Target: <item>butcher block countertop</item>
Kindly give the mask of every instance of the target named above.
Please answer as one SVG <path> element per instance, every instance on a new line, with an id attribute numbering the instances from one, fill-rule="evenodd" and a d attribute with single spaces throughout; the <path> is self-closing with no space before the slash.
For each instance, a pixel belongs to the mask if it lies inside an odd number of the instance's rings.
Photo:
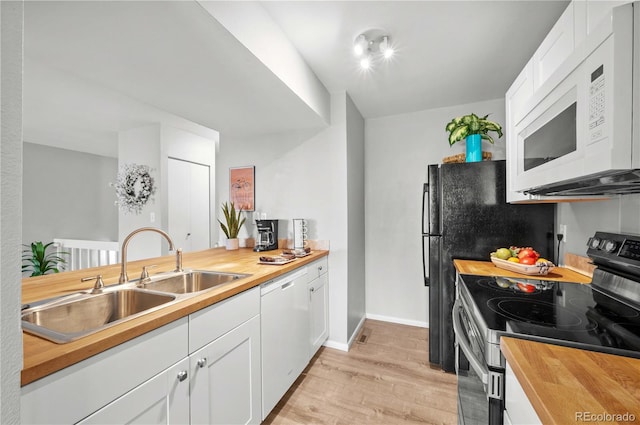
<path id="1" fill-rule="evenodd" d="M 564 282 L 587 283 L 591 282 L 591 277 L 587 276 L 570 269 L 561 267 L 556 267 L 546 275 L 527 275 L 499 268 L 489 261 L 480 261 L 455 259 L 454 262 L 456 269 L 460 274 L 465 274 L 485 276 L 495 276 L 512 277 L 536 279 L 560 281 Z"/>
<path id="2" fill-rule="evenodd" d="M 640 419 L 640 359 L 631 358 L 571 348 L 509 337 L 501 337 L 500 342 L 502 351 L 543 424 L 595 423 L 619 424 L 638 423 Z M 602 420 L 588 421 L 584 419 L 587 414 Z"/>
<path id="3" fill-rule="evenodd" d="M 328 255 L 329 251 L 312 251 L 310 255 L 295 260 L 283 265 L 267 265 L 257 264 L 260 256 L 272 256 L 282 253 L 278 250 L 257 253 L 248 247 L 233 251 L 228 251 L 223 248 L 215 248 L 202 251 L 183 254 L 183 269 L 196 269 L 249 274 L 252 276 L 234 281 L 160 309 L 71 342 L 63 344 L 57 344 L 33 335 L 23 332 L 23 368 L 21 372 L 21 382 L 23 386 L 115 346 L 251 288 Z M 45 299 L 93 288 L 94 281 L 80 282 L 81 278 L 102 274 L 105 286 L 117 283 L 120 272 L 120 264 L 42 276 L 24 278 L 22 286 L 22 303 L 26 304 Z M 127 262 L 127 273 L 131 279 L 137 279 L 143 266 L 157 265 L 150 271 L 150 275 L 175 270 L 175 255 L 168 255 L 163 257 Z"/>

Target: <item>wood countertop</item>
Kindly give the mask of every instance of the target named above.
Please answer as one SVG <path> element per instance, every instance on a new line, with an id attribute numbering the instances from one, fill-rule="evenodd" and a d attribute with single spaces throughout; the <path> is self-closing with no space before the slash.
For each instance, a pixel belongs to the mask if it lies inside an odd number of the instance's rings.
<path id="1" fill-rule="evenodd" d="M 457 271 L 462 274 L 467 274 L 485 276 L 498 276 L 560 281 L 565 282 L 586 283 L 590 283 L 592 279 L 591 277 L 581 274 L 573 270 L 561 267 L 556 267 L 546 275 L 527 275 L 499 268 L 489 261 L 482 261 L 453 259 L 453 261 Z"/>
<path id="2" fill-rule="evenodd" d="M 626 357 L 571 348 L 509 337 L 501 337 L 500 342 L 502 351 L 543 424 L 591 423 L 598 424 L 627 424 L 640 422 L 640 359 Z M 585 420 L 587 414 L 592 416 L 597 420 Z"/>
<path id="3" fill-rule="evenodd" d="M 234 281 L 160 309 L 71 342 L 63 344 L 57 344 L 33 335 L 23 332 L 23 368 L 21 372 L 21 382 L 23 386 L 157 328 L 293 270 L 328 255 L 329 251 L 322 250 L 312 251 L 310 255 L 283 265 L 264 265 L 258 263 L 259 256 L 277 255 L 282 251 L 254 252 L 249 248 L 244 248 L 234 251 L 228 251 L 223 248 L 215 248 L 202 251 L 183 254 L 183 265 L 185 269 L 199 269 L 251 274 L 251 276 Z M 81 282 L 80 278 L 102 274 L 105 286 L 117 283 L 120 272 L 120 264 L 49 275 L 24 278 L 22 284 L 22 303 L 26 304 L 41 300 L 85 290 L 93 288 L 93 282 Z M 152 275 L 173 270 L 175 266 L 175 255 L 170 255 L 149 259 L 127 262 L 127 272 L 131 279 L 137 278 L 145 265 L 157 265 L 151 271 Z"/>

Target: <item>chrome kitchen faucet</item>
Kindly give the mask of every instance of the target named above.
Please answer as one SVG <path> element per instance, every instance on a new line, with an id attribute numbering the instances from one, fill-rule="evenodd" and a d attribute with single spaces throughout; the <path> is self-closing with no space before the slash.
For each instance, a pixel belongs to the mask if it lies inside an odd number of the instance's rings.
<path id="1" fill-rule="evenodd" d="M 170 251 L 176 250 L 176 272 L 180 272 L 183 271 L 182 264 L 182 249 L 175 249 L 174 244 L 171 238 L 167 233 L 160 229 L 152 227 L 143 227 L 135 230 L 125 237 L 122 245 L 121 254 L 121 271 L 119 279 L 119 283 L 124 283 L 128 282 L 128 277 L 126 267 L 127 247 L 130 239 L 135 235 L 144 231 L 150 231 L 158 233 L 164 237 L 168 242 Z"/>

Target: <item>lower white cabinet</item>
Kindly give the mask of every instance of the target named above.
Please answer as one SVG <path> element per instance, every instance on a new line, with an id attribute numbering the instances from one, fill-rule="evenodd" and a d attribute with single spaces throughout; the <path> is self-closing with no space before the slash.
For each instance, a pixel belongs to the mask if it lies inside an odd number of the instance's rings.
<path id="1" fill-rule="evenodd" d="M 73 424 L 83 420 L 121 397 L 132 394 L 147 382 L 156 392 L 151 398 L 162 399 L 162 394 L 168 390 L 159 382 L 164 379 L 171 379 L 169 369 L 188 356 L 188 321 L 186 317 L 169 324 L 105 351 L 29 384 L 21 388 L 21 424 Z M 133 417 L 136 413 L 132 411 L 122 413 L 128 417 Z M 165 423 L 161 417 L 156 423 Z M 140 405 L 141 410 L 151 407 Z M 145 388 L 140 394 L 147 393 Z M 160 379 L 156 382 L 151 383 L 156 378 Z M 136 395 L 131 395 L 132 399 L 136 399 Z"/>
<path id="2" fill-rule="evenodd" d="M 260 331 L 260 315 L 254 317 L 189 356 L 191 396 L 190 400 L 191 424 L 259 424 L 261 420 Z"/>
<path id="3" fill-rule="evenodd" d="M 308 286 L 309 294 L 309 313 L 310 335 L 310 342 L 309 359 L 311 359 L 326 340 L 327 340 L 329 333 L 328 300 L 328 292 L 329 288 L 328 281 L 328 275 L 325 271 L 323 274 L 309 282 Z"/>
<path id="4" fill-rule="evenodd" d="M 188 424 L 190 411 L 189 404 L 189 382 L 188 377 L 189 359 L 185 359 L 117 399 L 80 422 L 81 425 L 99 424 Z"/>
<path id="5" fill-rule="evenodd" d="M 328 286 L 327 259 L 323 258 L 261 286 L 250 289 L 85 360 L 21 388 L 21 423 L 72 424 L 138 423 L 153 424 L 259 424 L 267 415 L 302 372 L 317 350 L 328 337 Z"/>
<path id="6" fill-rule="evenodd" d="M 504 425 L 538 425 L 542 423 L 539 418 L 508 362 L 507 361 L 505 371 L 505 402 Z"/>

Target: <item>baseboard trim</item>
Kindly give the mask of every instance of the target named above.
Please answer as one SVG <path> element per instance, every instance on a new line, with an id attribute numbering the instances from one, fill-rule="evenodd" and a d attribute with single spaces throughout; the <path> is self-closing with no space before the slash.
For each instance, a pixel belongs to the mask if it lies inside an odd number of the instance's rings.
<path id="1" fill-rule="evenodd" d="M 337 349 L 346 352 L 350 351 L 349 350 L 349 345 L 344 343 L 340 343 L 335 341 L 329 340 L 328 340 L 322 345 L 329 348 Z"/>
<path id="2" fill-rule="evenodd" d="M 346 344 L 335 341 L 329 339 L 324 342 L 323 346 L 336 349 L 347 352 L 349 351 L 356 338 L 359 334 L 363 326 L 367 316 L 363 316 L 361 319 L 354 332 L 351 336 Z"/>
<path id="3" fill-rule="evenodd" d="M 361 320 L 349 340 L 346 344 L 328 339 L 323 344 L 323 346 L 347 352 L 350 350 L 351 346 L 360 332 L 366 319 L 369 319 L 418 327 L 428 328 L 428 322 L 410 320 L 388 316 L 372 314 L 367 313 Z"/>
<path id="4" fill-rule="evenodd" d="M 428 322 L 424 321 L 409 320 L 407 319 L 381 315 L 367 313 L 365 318 L 369 319 L 382 321 L 413 326 L 421 327 L 424 328 L 428 328 L 429 326 Z"/>

